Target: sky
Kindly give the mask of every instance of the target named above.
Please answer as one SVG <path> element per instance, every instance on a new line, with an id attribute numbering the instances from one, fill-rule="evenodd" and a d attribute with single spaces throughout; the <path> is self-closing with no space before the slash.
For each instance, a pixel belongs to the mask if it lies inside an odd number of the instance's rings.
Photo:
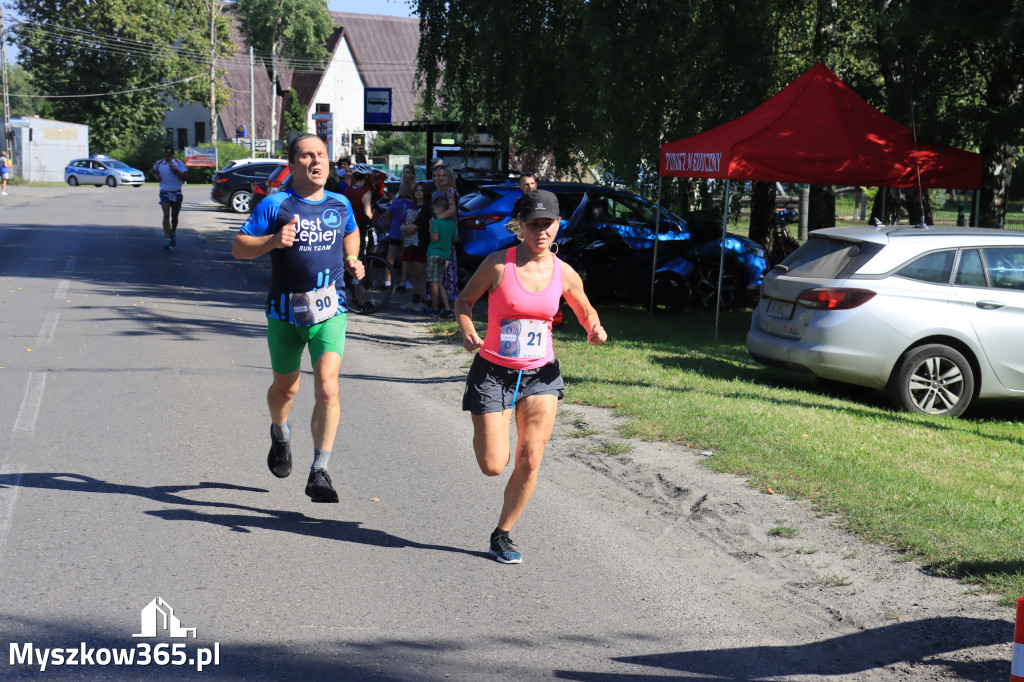
<path id="1" fill-rule="evenodd" d="M 328 0 L 328 9 L 332 11 L 352 13 L 375 14 L 398 16 L 415 16 L 407 0 Z M 13 46 L 8 45 L 4 47 L 9 61 L 13 62 L 17 60 L 18 52 Z M 11 13 L 6 12 L 7 17 L 11 17 Z"/>
<path id="2" fill-rule="evenodd" d="M 407 0 L 328 0 L 328 10 L 339 12 L 401 16 L 414 16 L 413 11 L 408 5 Z"/>

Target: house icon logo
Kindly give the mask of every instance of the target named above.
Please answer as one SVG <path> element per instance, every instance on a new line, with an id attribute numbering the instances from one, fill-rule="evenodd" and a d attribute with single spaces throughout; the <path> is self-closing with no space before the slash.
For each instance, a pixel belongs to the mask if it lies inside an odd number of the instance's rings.
<path id="1" fill-rule="evenodd" d="M 173 609 L 163 598 L 158 596 L 141 610 L 141 633 L 133 634 L 133 637 L 156 637 L 159 630 L 167 631 L 168 635 L 173 638 L 186 638 L 190 633 L 192 638 L 196 638 L 196 628 L 188 628 L 182 627 L 180 621 L 173 613 Z"/>

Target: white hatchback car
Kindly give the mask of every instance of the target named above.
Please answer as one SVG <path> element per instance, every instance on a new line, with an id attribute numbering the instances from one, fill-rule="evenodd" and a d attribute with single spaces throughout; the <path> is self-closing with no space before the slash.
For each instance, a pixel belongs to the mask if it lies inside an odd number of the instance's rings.
<path id="1" fill-rule="evenodd" d="M 752 357 L 763 364 L 810 372 L 823 379 L 877 388 L 886 388 L 894 406 L 910 411 L 949 416 L 959 416 L 975 398 L 1024 397 L 1024 353 L 1020 352 L 1024 331 L 1024 233 L 980 228 L 868 226 L 823 229 L 812 232 L 808 241 L 766 275 L 745 345 Z"/>

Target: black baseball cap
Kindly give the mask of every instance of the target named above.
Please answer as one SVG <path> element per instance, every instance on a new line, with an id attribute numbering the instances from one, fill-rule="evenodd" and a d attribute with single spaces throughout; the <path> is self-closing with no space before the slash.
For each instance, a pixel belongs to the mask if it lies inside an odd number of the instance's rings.
<path id="1" fill-rule="evenodd" d="M 173 145 L 168 145 L 164 147 L 164 152 L 169 152 L 173 153 L 177 151 Z"/>
<path id="2" fill-rule="evenodd" d="M 551 192 L 544 190 L 534 190 L 523 195 L 520 200 L 519 211 L 519 220 L 525 222 L 539 218 L 558 219 L 560 215 L 557 197 Z"/>

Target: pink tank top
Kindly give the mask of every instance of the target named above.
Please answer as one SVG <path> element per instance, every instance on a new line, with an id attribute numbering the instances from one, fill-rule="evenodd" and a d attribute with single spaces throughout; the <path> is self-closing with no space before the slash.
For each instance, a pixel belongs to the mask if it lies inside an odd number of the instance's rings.
<path id="1" fill-rule="evenodd" d="M 559 304 L 563 291 L 562 269 L 559 258 L 553 257 L 554 267 L 551 278 L 546 288 L 539 292 L 532 292 L 525 289 L 518 278 L 516 263 L 516 246 L 507 250 L 503 277 L 498 289 L 488 296 L 488 324 L 483 348 L 479 351 L 481 356 L 498 365 L 512 369 L 533 369 L 554 361 L 552 341 L 552 321 L 559 308 Z"/>

